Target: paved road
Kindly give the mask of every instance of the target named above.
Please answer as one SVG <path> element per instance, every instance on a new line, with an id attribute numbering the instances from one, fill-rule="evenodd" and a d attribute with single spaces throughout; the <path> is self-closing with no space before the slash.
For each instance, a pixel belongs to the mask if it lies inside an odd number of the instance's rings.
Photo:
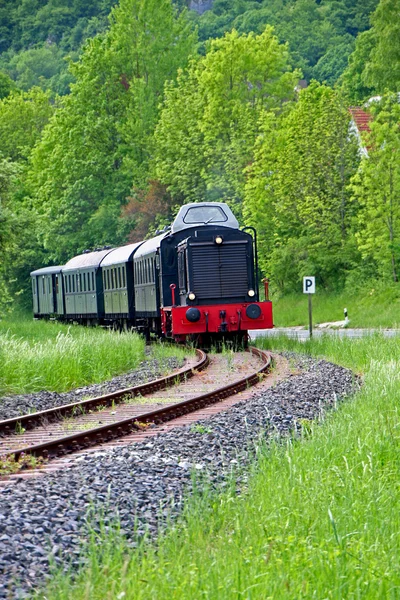
<path id="1" fill-rule="evenodd" d="M 386 337 L 395 337 L 400 335 L 400 329 L 353 329 L 349 328 L 343 329 L 335 329 L 327 328 L 319 329 L 317 328 L 313 330 L 313 337 L 320 337 L 324 335 L 335 335 L 341 337 L 358 338 L 376 333 L 381 333 Z M 284 327 L 267 330 L 256 330 L 249 332 L 252 339 L 263 336 L 272 337 L 281 335 L 285 335 L 291 338 L 295 338 L 303 341 L 309 339 L 309 333 L 308 329 L 305 329 L 293 327 L 283 328 Z"/>

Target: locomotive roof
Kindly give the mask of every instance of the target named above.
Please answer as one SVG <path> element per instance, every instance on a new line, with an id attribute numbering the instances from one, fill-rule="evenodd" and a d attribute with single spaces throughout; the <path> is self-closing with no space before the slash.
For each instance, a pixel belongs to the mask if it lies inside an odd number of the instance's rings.
<path id="1" fill-rule="evenodd" d="M 139 242 L 132 244 L 126 245 L 115 249 L 109 252 L 101 262 L 101 267 L 128 262 L 133 256 L 133 255 L 137 249 L 144 242 Z"/>
<path id="2" fill-rule="evenodd" d="M 179 231 L 197 226 L 217 225 L 237 229 L 239 228 L 239 223 L 226 203 L 218 202 L 199 202 L 186 204 L 181 207 L 172 225 L 171 232 L 175 233 Z"/>
<path id="3" fill-rule="evenodd" d="M 150 239 L 144 242 L 135 254 L 134 259 L 136 259 L 151 253 L 155 252 L 160 246 L 161 241 L 170 233 L 164 233 L 156 237 Z"/>
<path id="4" fill-rule="evenodd" d="M 76 256 L 69 260 L 63 268 L 63 272 L 77 269 L 90 268 L 95 268 L 99 266 L 103 258 L 113 250 L 111 249 L 103 249 L 103 250 L 86 253 Z"/>
<path id="5" fill-rule="evenodd" d="M 60 265 L 58 266 L 52 266 L 41 268 L 31 272 L 30 275 L 32 276 L 36 276 L 53 274 L 60 273 L 64 266 Z"/>

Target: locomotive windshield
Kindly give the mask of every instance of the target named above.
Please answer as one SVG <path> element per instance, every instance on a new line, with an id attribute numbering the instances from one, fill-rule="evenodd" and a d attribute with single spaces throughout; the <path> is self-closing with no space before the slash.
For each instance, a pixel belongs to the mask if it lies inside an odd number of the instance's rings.
<path id="1" fill-rule="evenodd" d="M 187 224 L 193 224 L 202 223 L 206 224 L 211 223 L 220 223 L 228 221 L 228 217 L 220 206 L 215 206 L 207 205 L 205 206 L 193 206 L 189 208 L 183 218 L 183 222 Z"/>

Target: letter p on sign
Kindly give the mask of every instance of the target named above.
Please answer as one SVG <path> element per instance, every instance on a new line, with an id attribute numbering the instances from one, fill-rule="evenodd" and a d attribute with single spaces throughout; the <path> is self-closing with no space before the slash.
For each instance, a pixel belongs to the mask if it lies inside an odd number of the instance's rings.
<path id="1" fill-rule="evenodd" d="M 309 277 L 304 277 L 303 280 L 303 293 L 310 294 L 314 294 L 315 292 L 315 279 L 314 275 Z"/>

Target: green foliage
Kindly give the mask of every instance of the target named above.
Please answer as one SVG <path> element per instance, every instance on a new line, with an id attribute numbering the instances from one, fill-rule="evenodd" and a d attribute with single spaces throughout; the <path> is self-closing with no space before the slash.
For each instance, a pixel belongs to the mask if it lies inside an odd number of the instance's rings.
<path id="1" fill-rule="evenodd" d="M 33 153 L 30 180 L 35 197 L 35 205 L 43 223 L 42 237 L 54 260 L 62 261 L 78 251 L 108 243 L 117 244 L 126 239 L 127 228 L 119 218 L 121 207 L 125 202 L 133 183 L 145 182 L 147 170 L 146 166 L 151 148 L 151 137 L 158 113 L 158 104 L 165 80 L 173 78 L 179 66 L 185 64 L 188 54 L 193 50 L 195 38 L 183 14 L 177 18 L 169 0 L 122 0 L 112 14 L 110 31 L 103 37 L 96 38 L 87 44 L 81 61 L 73 66 L 72 70 L 77 82 L 73 85 L 71 95 L 65 98 L 43 135 L 42 140 Z"/>
<path id="2" fill-rule="evenodd" d="M 375 36 L 376 44 L 372 49 L 370 56 L 370 61 L 366 64 L 365 71 L 365 79 L 367 83 L 382 92 L 387 89 L 397 93 L 400 88 L 400 22 L 399 5 L 398 0 L 381 0 L 371 19 Z"/>
<path id="3" fill-rule="evenodd" d="M 6 97 L 12 92 L 16 90 L 16 86 L 13 80 L 7 74 L 0 71 L 0 100 L 1 100 Z"/>
<path id="4" fill-rule="evenodd" d="M 288 113 L 275 117 L 270 114 L 264 122 L 263 136 L 259 141 L 246 190 L 245 205 L 245 215 L 247 222 L 257 228 L 260 236 L 260 262 L 281 290 L 297 289 L 301 278 L 308 273 L 317 273 L 320 285 L 337 285 L 346 269 L 350 268 L 357 257 L 354 240 L 351 234 L 352 220 L 358 209 L 351 199 L 347 187 L 356 165 L 357 144 L 348 134 L 349 114 L 336 93 L 328 87 L 313 83 L 300 93 L 298 102 Z"/>
<path id="5" fill-rule="evenodd" d="M 349 65 L 343 76 L 343 84 L 344 90 L 353 101 L 364 100 L 374 94 L 382 94 L 387 90 L 398 92 L 400 88 L 400 50 L 399 41 L 400 37 L 399 12 L 398 0 L 381 0 L 371 18 L 372 29 L 358 36 L 354 53 L 350 56 Z"/>
<path id="6" fill-rule="evenodd" d="M 18 165 L 0 156 L 0 316 L 3 314 L 10 302 L 9 287 L 7 279 L 5 267 L 7 255 L 17 242 L 15 231 L 16 219 L 10 202 L 12 195 L 15 183 L 19 170 Z"/>
<path id="7" fill-rule="evenodd" d="M 205 56 L 192 60 L 187 72 L 180 72 L 176 84 L 167 84 L 163 108 L 155 135 L 155 174 L 178 201 L 183 198 L 187 200 L 225 200 L 236 203 L 239 211 L 245 183 L 244 168 L 252 158 L 252 149 L 259 130 L 258 124 L 261 115 L 272 108 L 276 108 L 293 98 L 293 90 L 300 73 L 290 71 L 287 48 L 279 43 L 268 26 L 262 34 L 239 35 L 235 30 L 221 38 L 210 42 Z"/>
<path id="8" fill-rule="evenodd" d="M 44 89 L 50 89 L 54 92 L 61 94 L 65 94 L 69 92 L 69 85 L 73 81 L 73 77 L 67 71 L 67 63 L 64 57 L 64 53 L 54 44 L 43 44 L 12 55 L 8 58 L 2 58 L 2 63 L 18 87 L 23 90 L 27 91 L 34 86 L 38 86 Z"/>
<path id="9" fill-rule="evenodd" d="M 54 107 L 51 101 L 51 97 L 49 92 L 44 92 L 39 88 L 32 88 L 30 91 L 22 93 L 15 92 L 0 100 L 0 153 L 14 161 L 26 161 L 33 147 L 40 138 L 41 133 L 53 113 Z"/>
<path id="10" fill-rule="evenodd" d="M 365 66 L 369 60 L 372 49 L 375 45 L 376 34 L 373 28 L 360 34 L 357 38 L 354 51 L 349 58 L 349 63 L 340 80 L 340 82 L 343 92 L 352 102 L 359 103 L 364 101 L 372 96 L 374 92 L 374 86 L 370 86 L 366 83 L 364 74 Z"/>
<path id="11" fill-rule="evenodd" d="M 369 157 L 363 159 L 359 170 L 353 179 L 353 193 L 360 205 L 359 224 L 356 235 L 360 249 L 364 257 L 374 259 L 381 275 L 390 277 L 397 282 L 400 276 L 400 134 L 399 126 L 400 120 L 400 106 L 397 94 L 388 94 L 372 110 L 374 118 L 371 124 L 371 133 L 367 139 L 369 150 Z"/>
<path id="12" fill-rule="evenodd" d="M 242 33 L 256 32 L 261 33 L 267 24 L 274 26 L 277 36 L 281 42 L 288 42 L 291 55 L 295 66 L 300 68 L 307 79 L 315 78 L 333 84 L 342 73 L 347 63 L 347 59 L 352 50 L 357 34 L 369 28 L 369 15 L 376 7 L 378 0 L 374 0 L 349 2 L 345 0 L 285 0 L 236 0 L 229 2 L 222 0 L 215 0 L 212 9 L 198 17 L 200 40 L 222 36 L 233 27 Z"/>

